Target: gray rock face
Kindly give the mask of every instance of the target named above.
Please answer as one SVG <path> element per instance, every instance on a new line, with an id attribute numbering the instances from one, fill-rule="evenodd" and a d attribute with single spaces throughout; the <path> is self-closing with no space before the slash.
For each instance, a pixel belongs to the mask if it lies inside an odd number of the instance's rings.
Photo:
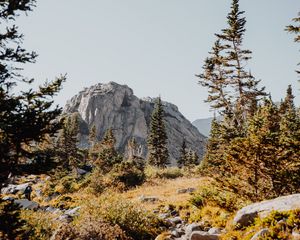
<path id="1" fill-rule="evenodd" d="M 238 225 L 242 227 L 247 226 L 253 222 L 255 217 L 266 217 L 270 212 L 274 210 L 277 211 L 286 211 L 298 209 L 300 208 L 300 194 L 292 194 L 294 195 L 290 195 L 260 202 L 249 205 L 245 207 L 238 211 L 233 221 L 233 225 Z"/>
<path id="2" fill-rule="evenodd" d="M 19 200 L 15 200 L 14 203 L 18 204 L 22 209 L 25 209 L 34 210 L 39 208 L 39 204 L 35 202 L 27 200 L 28 199 L 17 199 Z"/>
<path id="3" fill-rule="evenodd" d="M 190 240 L 219 240 L 219 235 L 215 234 L 209 234 L 208 232 L 200 231 L 196 231 L 191 234 Z"/>
<path id="4" fill-rule="evenodd" d="M 18 185 L 10 184 L 6 187 L 1 189 L 1 193 L 4 194 L 15 194 L 19 192 L 23 193 L 25 190 L 27 186 L 28 188 L 29 184 L 30 183 L 26 183 Z"/>
<path id="5" fill-rule="evenodd" d="M 64 109 L 64 114 L 78 113 L 82 121 L 80 126 L 81 132 L 81 146 L 87 146 L 88 133 L 91 126 L 95 125 L 97 130 L 97 135 L 98 139 L 102 139 L 107 129 L 112 128 L 117 141 L 116 146 L 119 151 L 126 152 L 127 141 L 134 137 L 143 149 L 143 156 L 147 155 L 147 149 L 146 145 L 148 132 L 150 124 L 151 115 L 154 108 L 155 99 L 148 98 L 146 99 L 140 99 L 135 96 L 132 89 L 125 85 L 120 85 L 113 82 L 106 84 L 97 84 L 80 92 L 68 101 Z M 166 129 L 168 137 L 168 147 L 170 155 L 170 160 L 173 166 L 180 155 L 180 148 L 184 137 L 188 147 L 197 152 L 200 157 L 203 156 L 206 137 L 198 132 L 197 128 L 192 125 L 179 111 L 177 107 L 171 103 L 163 102 L 165 114 Z"/>

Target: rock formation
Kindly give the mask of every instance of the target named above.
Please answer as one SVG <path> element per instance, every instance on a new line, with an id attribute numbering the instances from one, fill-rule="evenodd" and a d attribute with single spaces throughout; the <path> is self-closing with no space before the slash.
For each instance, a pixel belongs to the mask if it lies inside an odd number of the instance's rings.
<path id="1" fill-rule="evenodd" d="M 97 84 L 80 92 L 68 101 L 64 109 L 64 114 L 78 113 L 81 119 L 80 129 L 81 133 L 81 146 L 88 146 L 87 136 L 90 128 L 95 124 L 97 132 L 97 137 L 100 141 L 102 139 L 106 130 L 112 128 L 117 141 L 116 146 L 119 151 L 126 152 L 127 141 L 134 137 L 138 143 L 142 146 L 144 158 L 147 153 L 147 136 L 151 118 L 151 114 L 154 107 L 155 99 L 150 98 L 140 99 L 134 95 L 132 89 L 125 85 L 120 85 L 113 82 L 106 84 Z M 180 154 L 180 148 L 184 137 L 188 147 L 195 151 L 201 158 L 203 154 L 206 137 L 199 133 L 197 129 L 179 112 L 177 106 L 167 102 L 163 102 L 165 114 L 166 127 L 168 138 L 168 148 L 172 165 L 175 165 L 176 160 Z"/>

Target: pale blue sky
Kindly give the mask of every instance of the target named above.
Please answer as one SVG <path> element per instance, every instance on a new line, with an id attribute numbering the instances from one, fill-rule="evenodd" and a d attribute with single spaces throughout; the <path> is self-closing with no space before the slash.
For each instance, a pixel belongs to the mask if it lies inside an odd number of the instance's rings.
<path id="1" fill-rule="evenodd" d="M 203 102 L 207 95 L 206 90 L 197 84 L 197 79 L 194 75 L 200 73 L 203 62 L 215 40 L 214 34 L 226 26 L 226 17 L 229 10 L 231 1 L 227 0 L 90 0 L 86 1 L 78 0 L 38 0 L 37 7 L 28 17 L 19 18 L 17 23 L 25 36 L 25 46 L 29 49 L 36 50 L 39 55 L 37 64 L 26 66 L 26 75 L 37 78 L 37 84 L 42 83 L 46 78 L 50 80 L 62 73 L 68 73 L 68 79 L 56 102 L 62 105 L 71 97 L 84 88 L 100 82 L 106 82 L 113 81 L 130 86 L 138 97 L 155 96 L 161 95 L 164 100 L 174 103 L 187 118 L 192 121 L 198 118 L 203 118 L 213 115 L 209 110 L 209 106 Z M 300 9 L 300 0 L 240 0 L 241 9 L 246 11 L 247 23 L 244 47 L 253 51 L 253 58 L 249 64 L 253 75 L 262 80 L 262 84 L 267 87 L 267 91 L 272 93 L 273 99 L 278 100 L 284 96 L 287 85 L 292 83 L 299 104 L 299 87 L 295 71 L 296 65 L 300 60 L 300 44 L 293 43 L 293 36 L 283 31 Z"/>

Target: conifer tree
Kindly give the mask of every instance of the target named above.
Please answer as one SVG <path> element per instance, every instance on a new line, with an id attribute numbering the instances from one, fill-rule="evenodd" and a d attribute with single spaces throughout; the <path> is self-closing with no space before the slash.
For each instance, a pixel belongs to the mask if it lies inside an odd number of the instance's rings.
<path id="1" fill-rule="evenodd" d="M 290 33 L 292 33 L 296 35 L 296 38 L 295 36 L 294 41 L 299 43 L 300 41 L 300 12 L 299 12 L 297 17 L 293 19 L 292 18 L 293 22 L 297 25 L 288 25 L 285 30 Z M 295 71 L 299 74 L 300 74 L 300 70 Z M 298 64 L 299 66 L 300 64 L 300 63 Z"/>
<path id="2" fill-rule="evenodd" d="M 183 168 L 181 167 L 185 166 L 187 159 L 187 149 L 185 139 L 183 139 L 183 140 L 180 152 L 180 156 L 178 160 L 177 165 L 179 168 Z"/>
<path id="3" fill-rule="evenodd" d="M 100 152 L 95 152 L 95 154 L 96 158 L 94 163 L 95 163 L 99 170 L 105 173 L 109 172 L 113 167 L 115 165 L 122 162 L 122 156 L 118 154 L 118 153 L 115 148 L 116 140 L 114 136 L 113 131 L 110 127 L 106 132 L 103 139 L 98 146 L 96 143 L 97 147 L 96 149 Z"/>
<path id="4" fill-rule="evenodd" d="M 13 171 L 17 168 L 17 164 L 23 159 L 33 157 L 35 153 L 33 152 L 31 147 L 37 143 L 43 141 L 47 134 L 52 136 L 60 127 L 60 122 L 54 121 L 61 112 L 61 110 L 58 106 L 53 108 L 51 98 L 61 89 L 61 85 L 66 77 L 61 77 L 52 82 L 46 83 L 36 91 L 30 90 L 18 93 L 14 88 L 20 82 L 31 84 L 33 81 L 22 76 L 22 67 L 26 64 L 35 62 L 37 55 L 35 52 L 28 52 L 22 47 L 23 35 L 18 32 L 18 28 L 14 23 L 17 17 L 22 13 L 27 13 L 33 10 L 35 0 L 13 0 L 9 1 L 0 1 L 0 18 L 3 30 L 0 34 L 0 177 L 7 176 L 8 171 Z"/>
<path id="5" fill-rule="evenodd" d="M 73 115 L 71 116 L 67 116 L 64 120 L 63 128 L 62 129 L 60 134 L 58 138 L 58 141 L 57 152 L 63 167 L 68 170 L 73 170 L 73 171 L 77 176 L 77 171 L 78 165 L 82 159 L 82 155 L 80 153 L 78 146 L 78 140 L 79 126 L 78 117 L 77 115 Z"/>
<path id="6" fill-rule="evenodd" d="M 212 56 L 205 60 L 204 68 L 204 73 L 199 75 L 200 79 L 200 84 L 208 88 L 209 94 L 207 101 L 211 103 L 212 108 L 219 111 L 220 114 L 225 116 L 227 123 L 230 127 L 234 126 L 240 135 L 245 133 L 247 118 L 255 113 L 257 103 L 261 97 L 266 95 L 263 88 L 258 88 L 259 81 L 254 78 L 250 72 L 245 69 L 245 66 L 248 60 L 251 59 L 251 51 L 242 49 L 242 44 L 245 31 L 246 20 L 243 16 L 244 12 L 239 10 L 239 0 L 232 0 L 231 10 L 227 17 L 228 28 L 222 30 L 220 34 L 216 34 L 217 40 L 210 55 Z"/>
<path id="7" fill-rule="evenodd" d="M 151 166 L 152 165 L 162 168 L 167 166 L 168 162 L 168 158 L 169 156 L 167 146 L 167 136 L 165 128 L 164 117 L 164 112 L 163 107 L 160 96 L 156 101 L 155 107 L 152 114 L 151 119 L 150 128 L 148 138 L 148 162 Z"/>

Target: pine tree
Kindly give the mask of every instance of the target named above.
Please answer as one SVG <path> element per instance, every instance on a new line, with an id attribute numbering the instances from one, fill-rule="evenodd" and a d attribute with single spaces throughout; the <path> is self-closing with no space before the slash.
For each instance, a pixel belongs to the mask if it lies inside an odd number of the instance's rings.
<path id="1" fill-rule="evenodd" d="M 300 41 L 300 11 L 298 14 L 298 17 L 294 18 L 293 21 L 293 22 L 298 25 L 288 25 L 285 30 L 290 33 L 292 33 L 296 35 L 296 38 L 295 36 L 294 41 L 299 43 Z M 295 71 L 299 74 L 300 74 L 300 70 Z M 300 63 L 298 64 L 299 66 L 300 64 Z"/>
<path id="2" fill-rule="evenodd" d="M 30 90 L 18 93 L 14 88 L 19 82 L 30 84 L 34 81 L 30 80 L 22 76 L 21 71 L 24 64 L 30 63 L 34 63 L 37 55 L 35 52 L 29 52 L 22 48 L 23 35 L 18 32 L 18 28 L 14 23 L 16 17 L 23 13 L 27 13 L 33 10 L 35 1 L 31 0 L 13 0 L 9 1 L 1 1 L 0 6 L 0 19 L 3 23 L 0 35 L 0 170 L 0 177 L 6 177 L 8 172 L 16 170 L 18 164 L 22 160 L 34 157 L 35 154 L 30 147 L 44 140 L 45 136 L 49 135 L 53 136 L 60 127 L 59 121 L 54 121 L 61 112 L 59 107 L 53 108 L 51 98 L 61 89 L 61 85 L 66 77 L 61 77 L 50 83 L 46 83 L 36 91 Z"/>
<path id="3" fill-rule="evenodd" d="M 228 28 L 222 30 L 222 34 L 216 34 L 217 38 L 212 52 L 210 52 L 211 57 L 206 60 L 203 68 L 205 73 L 198 75 L 200 78 L 200 84 L 209 89 L 209 95 L 207 101 L 211 103 L 211 107 L 225 117 L 227 121 L 226 125 L 235 127 L 240 136 L 241 135 L 245 134 L 247 118 L 255 113 L 257 102 L 265 95 L 264 88 L 259 88 L 258 85 L 260 81 L 255 80 L 251 73 L 245 69 L 246 62 L 251 59 L 251 51 L 242 49 L 242 45 L 246 21 L 244 16 L 243 18 L 244 11 L 239 11 L 239 0 L 232 0 L 231 11 L 227 16 Z"/>
<path id="4" fill-rule="evenodd" d="M 168 153 L 167 144 L 167 136 L 165 128 L 164 117 L 164 112 L 163 107 L 160 96 L 156 102 L 151 118 L 150 129 L 148 137 L 148 163 L 155 166 L 160 167 L 162 168 L 167 166 L 168 162 L 168 157 L 169 157 Z"/>
<path id="5" fill-rule="evenodd" d="M 180 169 L 181 167 L 182 169 L 183 165 L 184 167 L 187 161 L 187 149 L 185 139 L 183 139 L 183 140 L 180 152 L 180 156 L 178 160 L 177 165 Z"/>
<path id="6" fill-rule="evenodd" d="M 71 170 L 77 175 L 77 172 L 78 166 L 82 159 L 82 156 L 78 147 L 78 140 L 79 126 L 78 117 L 77 115 L 73 115 L 71 116 L 67 116 L 64 120 L 64 122 L 62 130 L 58 138 L 58 142 L 57 151 L 61 162 L 64 169 Z"/>
<path id="7" fill-rule="evenodd" d="M 115 148 L 116 140 L 114 136 L 113 131 L 110 127 L 106 132 L 103 139 L 100 143 L 97 147 L 98 152 L 99 153 L 95 152 L 96 159 L 94 163 L 101 172 L 106 173 L 110 171 L 113 167 L 115 165 L 121 163 L 123 159 L 121 155 L 119 155 Z"/>

